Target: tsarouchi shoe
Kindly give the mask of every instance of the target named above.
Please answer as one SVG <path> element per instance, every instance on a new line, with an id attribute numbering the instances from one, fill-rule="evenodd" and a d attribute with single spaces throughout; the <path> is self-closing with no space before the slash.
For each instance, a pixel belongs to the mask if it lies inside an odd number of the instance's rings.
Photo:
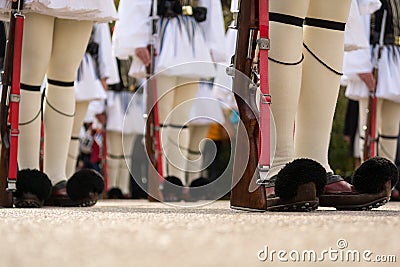
<path id="1" fill-rule="evenodd" d="M 318 196 L 321 194 L 326 183 L 326 172 L 322 165 L 317 162 L 310 159 L 297 159 L 292 162 L 288 163 L 278 174 L 269 180 L 266 185 L 267 205 L 267 211 L 311 211 L 317 209 L 319 202 Z"/>
<path id="2" fill-rule="evenodd" d="M 44 205 L 49 206 L 72 207 L 87 207 L 95 205 L 97 203 L 98 197 L 103 191 L 104 187 L 104 181 L 102 176 L 97 171 L 90 169 L 82 169 L 74 174 L 68 181 L 62 181 L 53 186 L 52 192 L 49 198 L 46 200 Z"/>
<path id="3" fill-rule="evenodd" d="M 329 207 L 333 207 L 339 210 L 368 210 L 379 207 L 385 204 L 389 201 L 392 187 L 397 183 L 399 174 L 396 166 L 390 161 L 381 157 L 375 157 L 364 162 L 354 173 L 352 177 L 352 184 L 347 183 L 344 179 L 337 175 L 330 173 L 327 174 L 327 184 L 325 187 L 324 192 L 319 198 L 320 206 Z"/>
<path id="4" fill-rule="evenodd" d="M 38 208 L 43 206 L 45 200 L 49 197 L 51 190 L 51 182 L 46 174 L 38 170 L 34 169 L 23 169 L 18 172 L 17 176 L 16 191 L 14 194 L 14 206 L 18 208 Z"/>

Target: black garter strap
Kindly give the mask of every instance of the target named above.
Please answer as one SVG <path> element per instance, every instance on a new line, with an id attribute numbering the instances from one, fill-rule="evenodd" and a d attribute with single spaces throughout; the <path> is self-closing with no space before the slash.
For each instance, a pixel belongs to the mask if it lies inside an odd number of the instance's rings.
<path id="1" fill-rule="evenodd" d="M 185 129 L 189 127 L 186 125 L 180 125 L 172 124 L 168 124 L 169 127 L 174 128 L 181 129 Z"/>
<path id="2" fill-rule="evenodd" d="M 329 66 L 324 62 L 316 55 L 313 53 L 305 43 L 303 43 L 304 48 L 320 63 L 329 70 L 334 73 L 341 76 L 344 74 L 342 73 L 337 71 L 331 67 Z"/>
<path id="3" fill-rule="evenodd" d="M 333 30 L 344 31 L 345 29 L 345 23 L 333 21 L 319 19 L 306 17 L 304 21 L 304 25 Z"/>
<path id="4" fill-rule="evenodd" d="M 391 136 L 379 134 L 378 137 L 378 138 L 389 139 L 398 139 L 398 136 Z"/>
<path id="5" fill-rule="evenodd" d="M 71 136 L 71 140 L 79 140 L 80 138 L 75 136 Z"/>
<path id="6" fill-rule="evenodd" d="M 47 79 L 48 84 L 49 84 L 62 87 L 72 87 L 74 86 L 74 82 L 73 81 L 71 82 L 66 82 L 60 81 L 49 79 Z"/>
<path id="7" fill-rule="evenodd" d="M 289 15 L 285 14 L 270 12 L 269 15 L 269 20 L 272 21 L 285 24 L 301 27 L 303 26 L 304 19 L 302 18 Z"/>
<path id="8" fill-rule="evenodd" d="M 126 157 L 123 155 L 118 155 L 108 154 L 107 156 L 111 159 L 123 159 Z"/>
<path id="9" fill-rule="evenodd" d="M 201 155 L 202 154 L 201 151 L 196 151 L 188 149 L 187 148 L 188 153 L 194 155 Z"/>
<path id="10" fill-rule="evenodd" d="M 270 57 L 268 57 L 268 59 L 275 63 L 283 65 L 289 65 L 291 66 L 300 64 L 304 59 L 304 54 L 302 54 L 302 56 L 300 60 L 296 62 L 284 62 L 276 60 Z"/>
<path id="11" fill-rule="evenodd" d="M 28 91 L 35 91 L 39 92 L 41 88 L 40 84 L 39 86 L 30 85 L 22 83 L 20 83 L 20 89 Z"/>
<path id="12" fill-rule="evenodd" d="M 66 117 L 74 117 L 75 115 L 75 110 L 73 114 L 68 114 L 61 111 L 57 109 L 52 105 L 50 103 L 47 98 L 46 96 L 45 100 L 48 106 L 56 112 Z"/>
<path id="13" fill-rule="evenodd" d="M 41 109 L 39 109 L 39 110 L 35 116 L 30 120 L 26 122 L 21 122 L 17 125 L 21 126 L 24 126 L 30 124 L 36 120 L 39 116 L 41 113 Z"/>

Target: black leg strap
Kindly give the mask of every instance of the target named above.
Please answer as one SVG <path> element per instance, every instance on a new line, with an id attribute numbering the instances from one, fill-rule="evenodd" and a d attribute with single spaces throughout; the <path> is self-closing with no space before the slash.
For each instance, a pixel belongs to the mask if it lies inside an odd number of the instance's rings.
<path id="1" fill-rule="evenodd" d="M 379 133 L 378 138 L 388 139 L 397 140 L 398 139 L 398 135 L 394 136 L 391 136 L 380 134 Z"/>
<path id="2" fill-rule="evenodd" d="M 172 128 L 185 129 L 189 127 L 186 125 L 182 125 L 172 124 L 169 124 L 167 125 Z"/>
<path id="3" fill-rule="evenodd" d="M 345 23 L 341 22 L 318 19 L 314 18 L 306 17 L 304 21 L 304 25 L 321 28 L 332 30 L 343 31 L 345 30 Z"/>
<path id="4" fill-rule="evenodd" d="M 23 90 L 29 91 L 38 92 L 40 91 L 41 87 L 40 85 L 36 86 L 34 85 L 30 85 L 22 83 L 20 85 L 20 89 Z"/>
<path id="5" fill-rule="evenodd" d="M 285 14 L 270 12 L 269 15 L 269 20 L 275 22 L 291 25 L 299 27 L 302 27 L 304 22 L 304 19 L 300 17 L 297 17 Z"/>
<path id="6" fill-rule="evenodd" d="M 70 82 L 58 81 L 57 80 L 47 79 L 48 84 L 49 84 L 62 87 L 73 87 L 74 85 L 74 81 Z"/>
<path id="7" fill-rule="evenodd" d="M 188 153 L 194 155 L 201 155 L 201 151 L 196 151 L 188 149 Z"/>
<path id="8" fill-rule="evenodd" d="M 123 159 L 126 157 L 123 155 L 118 155 L 108 154 L 107 156 L 111 159 Z"/>

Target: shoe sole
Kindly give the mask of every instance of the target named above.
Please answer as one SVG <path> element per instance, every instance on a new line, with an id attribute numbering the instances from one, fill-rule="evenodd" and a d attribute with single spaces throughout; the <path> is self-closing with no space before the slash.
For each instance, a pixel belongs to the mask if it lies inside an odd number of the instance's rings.
<path id="1" fill-rule="evenodd" d="M 21 200 L 17 200 L 14 202 L 14 206 L 17 208 L 40 208 L 42 207 L 42 203 L 35 200 L 32 200 L 25 199 Z"/>
<path id="2" fill-rule="evenodd" d="M 338 210 L 345 211 L 366 211 L 371 210 L 374 208 L 378 208 L 388 203 L 389 199 L 385 197 L 384 197 L 374 201 L 360 205 L 344 205 L 332 206 Z"/>
<path id="3" fill-rule="evenodd" d="M 365 211 L 385 205 L 390 200 L 391 188 L 391 184 L 389 180 L 385 185 L 385 189 L 378 193 L 373 194 L 369 193 L 343 194 L 324 194 L 319 197 L 320 202 L 320 206 L 327 207 L 333 207 L 339 210 L 346 210 Z"/>

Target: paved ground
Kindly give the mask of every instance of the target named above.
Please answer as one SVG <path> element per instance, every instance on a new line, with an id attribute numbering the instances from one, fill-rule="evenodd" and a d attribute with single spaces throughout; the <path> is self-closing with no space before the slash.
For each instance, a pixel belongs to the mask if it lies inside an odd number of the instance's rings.
<path id="1" fill-rule="evenodd" d="M 88 208 L 0 209 L 0 267 L 23 267 L 106 266 L 134 266 L 179 267 L 214 266 L 218 267 L 251 266 L 399 266 L 400 258 L 400 203 L 391 203 L 377 210 L 366 212 L 340 212 L 328 209 L 319 210 L 309 213 L 249 213 L 230 210 L 228 201 L 220 201 L 200 207 L 179 208 L 159 203 L 150 203 L 146 201 L 120 201 L 102 200 L 96 206 Z M 366 265 L 366 260 L 374 261 L 378 256 L 389 261 L 393 261 L 390 255 L 396 256 L 397 263 L 385 263 L 371 262 Z M 298 256 L 299 262 L 294 262 Z M 360 261 L 356 262 L 359 254 Z M 313 262 L 315 255 L 317 262 Z"/>

